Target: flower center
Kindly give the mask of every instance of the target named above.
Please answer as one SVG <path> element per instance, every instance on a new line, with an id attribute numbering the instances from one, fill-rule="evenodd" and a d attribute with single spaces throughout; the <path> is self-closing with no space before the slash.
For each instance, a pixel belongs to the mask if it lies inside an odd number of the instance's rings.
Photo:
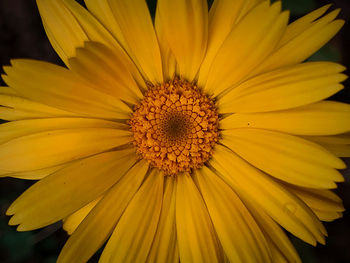
<path id="1" fill-rule="evenodd" d="M 129 123 L 133 132 L 134 138 L 134 144 L 137 148 L 137 152 L 153 166 L 162 170 L 168 175 L 172 175 L 198 168 L 199 168 L 210 158 L 214 146 L 218 139 L 218 114 L 213 101 L 204 94 L 194 85 L 184 80 L 175 79 L 156 87 L 150 88 L 145 97 L 136 107 L 131 119 Z"/>

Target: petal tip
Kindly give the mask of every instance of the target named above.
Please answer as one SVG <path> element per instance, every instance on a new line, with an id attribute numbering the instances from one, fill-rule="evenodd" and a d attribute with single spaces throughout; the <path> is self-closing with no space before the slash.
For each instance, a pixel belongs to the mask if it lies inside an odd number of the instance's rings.
<path id="1" fill-rule="evenodd" d="M 8 225 L 12 226 L 19 225 L 21 223 L 17 216 L 18 215 L 13 215 L 10 219 L 8 223 Z"/>
<path id="2" fill-rule="evenodd" d="M 15 214 L 15 210 L 13 206 L 13 204 L 11 205 L 10 206 L 5 213 L 7 216 L 11 216 Z"/>
<path id="3" fill-rule="evenodd" d="M 16 230 L 19 232 L 29 231 L 31 229 L 29 229 L 24 225 L 20 224 L 20 226 L 19 224 Z"/>

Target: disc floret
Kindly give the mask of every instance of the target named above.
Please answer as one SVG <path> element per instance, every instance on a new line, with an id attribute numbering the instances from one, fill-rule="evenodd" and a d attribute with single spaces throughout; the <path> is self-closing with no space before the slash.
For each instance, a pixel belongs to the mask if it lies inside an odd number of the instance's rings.
<path id="1" fill-rule="evenodd" d="M 163 170 L 165 174 L 172 175 L 189 171 L 192 169 L 200 168 L 211 156 L 214 146 L 218 139 L 218 114 L 213 101 L 209 97 L 202 93 L 198 87 L 186 81 L 178 79 L 175 79 L 159 86 L 151 87 L 145 95 L 144 99 L 137 105 L 129 123 L 133 132 L 134 138 L 134 144 L 137 148 L 137 152 L 153 166 Z"/>

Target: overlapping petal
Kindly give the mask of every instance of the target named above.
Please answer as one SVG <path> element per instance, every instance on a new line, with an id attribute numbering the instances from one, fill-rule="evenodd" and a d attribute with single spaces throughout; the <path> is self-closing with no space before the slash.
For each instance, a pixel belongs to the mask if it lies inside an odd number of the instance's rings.
<path id="1" fill-rule="evenodd" d="M 89 83 L 79 76 L 64 68 L 53 64 L 32 60 L 21 60 L 12 60 L 12 67 L 3 67 L 6 73 L 3 77 L 4 81 L 17 92 L 25 97 L 43 104 L 56 107 L 56 108 L 86 116 L 116 119 L 123 119 L 128 118 L 128 113 L 132 112 L 128 106 L 118 99 L 105 93 L 103 93 L 91 87 Z"/>
<path id="2" fill-rule="evenodd" d="M 182 176 L 178 177 L 176 191 L 176 224 L 180 257 L 181 262 L 222 262 L 223 256 L 220 245 L 219 243 L 207 209 L 201 195 L 189 174 L 183 174 Z M 206 243 L 202 241 L 206 239 Z"/>
<path id="3" fill-rule="evenodd" d="M 341 174 L 334 168 L 343 169 L 346 167 L 343 161 L 333 155 L 318 145 L 305 140 L 298 137 L 276 132 L 258 129 L 251 129 L 236 129 L 224 131 L 222 134 L 223 138 L 222 143 L 227 146 L 243 158 L 256 167 L 277 178 L 296 185 L 313 188 L 335 188 L 335 182 L 340 182 L 344 180 Z"/>
<path id="4" fill-rule="evenodd" d="M 264 235 L 270 250 L 272 262 L 276 262 L 277 263 L 286 261 L 287 262 L 302 262 L 296 250 L 288 237 L 283 229 L 253 200 L 247 196 L 241 193 L 240 197 L 249 211 L 252 215 L 261 229 Z"/>
<path id="5" fill-rule="evenodd" d="M 128 143 L 131 141 L 130 135 L 130 131 L 122 131 L 117 129 L 105 128 L 81 128 L 77 129 L 58 129 L 35 133 L 14 139 L 2 144 L 0 148 L 0 169 L 10 172 L 18 172 L 41 169 L 62 164 L 103 152 Z M 37 154 L 32 154 L 34 152 Z"/>
<path id="6" fill-rule="evenodd" d="M 175 1 L 167 0 L 159 0 L 157 7 L 157 19 L 162 26 L 164 37 L 176 59 L 178 66 L 180 76 L 190 81 L 194 79 L 198 71 L 205 54 L 207 46 L 208 30 L 208 17 L 207 0 L 179 0 Z"/>
<path id="7" fill-rule="evenodd" d="M 128 67 L 111 49 L 101 44 L 93 42 L 86 42 L 84 48 L 78 48 L 76 51 L 76 57 L 69 59 L 69 62 L 71 70 L 87 80 L 97 90 L 113 96 L 116 98 L 135 104 L 143 97 L 142 93 Z M 95 66 L 99 64 L 99 68 Z"/>
<path id="8" fill-rule="evenodd" d="M 333 136 L 305 136 L 306 139 L 309 140 L 313 141 L 319 144 L 334 154 L 339 157 L 350 157 L 350 133 L 344 133 L 346 134 L 342 134 Z"/>
<path id="9" fill-rule="evenodd" d="M 194 178 L 198 185 L 206 205 L 221 244 L 230 262 L 271 262 L 271 257 L 267 243 L 260 229 L 254 219 L 239 198 L 225 182 L 209 169 L 204 167 L 194 174 Z"/>
<path id="10" fill-rule="evenodd" d="M 86 1 L 87 5 L 96 15 L 96 16 L 103 21 L 108 29 L 110 24 L 112 29 L 113 28 L 117 38 L 122 34 L 122 41 L 133 59 L 139 67 L 140 71 L 143 72 L 145 78 L 153 83 L 161 83 L 163 80 L 161 56 L 157 39 L 153 26 L 152 20 L 147 7 L 146 1 L 142 0 L 127 1 L 121 0 L 107 0 L 103 1 Z M 107 12 L 107 17 L 103 19 L 103 17 Z M 109 16 L 113 14 L 113 18 Z"/>
<path id="11" fill-rule="evenodd" d="M 67 217 L 68 218 L 63 219 L 63 229 L 70 235 L 74 232 L 84 219 L 96 205 L 101 199 L 102 197 L 103 196 L 99 197 L 95 200 L 89 203 L 72 214 Z"/>
<path id="12" fill-rule="evenodd" d="M 279 41 L 287 25 L 289 15 L 286 11 L 281 13 L 281 3 L 277 2 L 270 6 L 268 1 L 264 1 L 247 14 L 240 22 L 230 33 L 220 48 L 210 68 L 206 84 L 203 88 L 208 94 L 216 96 L 227 89 L 238 84 L 250 75 L 251 71 L 261 63 L 272 51 Z"/>
<path id="13" fill-rule="evenodd" d="M 325 229 L 318 219 L 307 205 L 290 192 L 286 190 L 283 186 L 245 161 L 228 149 L 222 146 L 218 145 L 215 150 L 212 160 L 209 162 L 221 178 L 235 190 L 242 198 L 250 200 L 254 202 L 272 218 L 283 227 L 294 235 L 311 244 L 316 245 L 316 241 L 324 244 L 324 239 Z"/>
<path id="14" fill-rule="evenodd" d="M 130 201 L 138 190 L 148 170 L 148 164 L 144 161 L 140 161 L 127 172 L 105 195 L 102 199 L 87 216 L 74 232 L 65 245 L 58 259 L 58 262 L 86 262 L 103 244 L 111 234 Z"/>
<path id="15" fill-rule="evenodd" d="M 60 109 L 27 99 L 15 92 L 15 90 L 11 88 L 7 87 L 6 89 L 0 89 L 0 113 L 1 119 L 11 121 L 41 118 L 62 117 L 79 116 L 79 114 L 75 114 L 71 112 L 65 111 Z"/>
<path id="16" fill-rule="evenodd" d="M 311 62 L 283 68 L 260 75 L 256 77 L 252 78 L 236 87 L 223 96 L 218 101 L 218 107 L 221 113 L 230 113 L 261 112 L 282 110 L 296 107 L 308 104 L 322 100 L 340 91 L 343 87 L 340 83 L 348 77 L 341 73 L 346 68 L 338 64 L 327 62 Z"/>
<path id="17" fill-rule="evenodd" d="M 96 18 L 74 0 L 37 0 L 38 6 L 45 30 L 50 41 L 57 53 L 69 68 L 69 65 L 68 59 L 76 56 L 76 49 L 79 47 L 83 47 L 85 42 L 88 41 L 98 42 L 111 48 L 115 54 L 122 61 L 127 65 L 130 71 L 140 84 L 143 82 L 141 76 L 134 63 L 117 41 L 104 26 L 100 24 Z"/>
<path id="18" fill-rule="evenodd" d="M 113 151 L 104 153 L 90 157 L 74 163 L 46 177 L 35 184 L 20 196 L 10 207 L 7 211 L 7 215 L 13 215 L 8 224 L 15 225 L 19 225 L 17 229 L 20 231 L 33 230 L 56 222 L 66 217 L 97 198 L 117 182 L 130 168 L 136 161 L 136 157 L 132 149 L 127 150 Z"/>
<path id="19" fill-rule="evenodd" d="M 178 263 L 179 261 L 179 253 L 178 249 L 176 231 L 175 210 L 176 188 L 176 180 L 173 178 L 166 178 L 165 184 L 162 207 L 158 225 L 157 230 L 146 262 L 153 263 L 163 263 L 161 262 Z"/>
<path id="20" fill-rule="evenodd" d="M 212 5 L 209 12 L 208 23 L 208 45 L 203 62 L 201 65 L 199 74 L 198 83 L 200 86 L 204 86 L 209 73 L 210 67 L 218 51 L 228 35 L 237 23 L 254 7 L 258 4 L 264 0 L 240 0 L 236 1 L 226 0 L 215 0 Z"/>
<path id="21" fill-rule="evenodd" d="M 164 175 L 159 170 L 153 170 L 133 198 L 120 219 L 102 254 L 100 261 L 101 263 L 108 262 L 145 262 L 149 253 L 156 232 L 162 205 L 163 188 L 164 180 Z"/>
<path id="22" fill-rule="evenodd" d="M 236 113 L 222 120 L 221 123 L 223 129 L 250 128 L 266 129 L 299 135 L 309 135 L 313 136 L 342 134 L 350 131 L 350 125 L 349 121 L 350 115 L 350 106 L 347 104 L 331 101 L 323 101 L 289 110 L 257 113 Z"/>
<path id="23" fill-rule="evenodd" d="M 305 60 L 317 51 L 323 46 L 341 29 L 344 24 L 344 21 L 339 19 L 335 20 L 340 10 L 338 9 L 331 12 L 323 17 L 311 22 L 312 20 L 317 18 L 317 16 L 321 16 L 324 11 L 325 8 L 318 11 L 311 16 L 302 18 L 294 22 L 295 24 L 291 24 L 290 28 L 295 26 L 299 29 L 292 29 L 294 32 L 286 30 L 286 33 L 282 39 L 281 43 L 285 45 L 279 46 L 262 64 L 251 73 L 252 76 L 263 72 L 267 72 L 282 67 L 299 63 Z"/>

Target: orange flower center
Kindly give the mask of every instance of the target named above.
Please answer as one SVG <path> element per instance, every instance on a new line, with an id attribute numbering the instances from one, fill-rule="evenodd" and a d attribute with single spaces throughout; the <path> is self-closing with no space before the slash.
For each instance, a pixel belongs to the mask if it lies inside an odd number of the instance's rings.
<path id="1" fill-rule="evenodd" d="M 204 94 L 194 85 L 184 80 L 175 79 L 159 86 L 150 88 L 145 97 L 136 107 L 131 119 L 129 123 L 133 132 L 134 138 L 134 144 L 137 148 L 137 152 L 153 166 L 163 170 L 167 176 L 189 171 L 192 169 L 200 168 L 211 156 L 214 146 L 218 139 L 218 114 L 213 101 Z"/>

